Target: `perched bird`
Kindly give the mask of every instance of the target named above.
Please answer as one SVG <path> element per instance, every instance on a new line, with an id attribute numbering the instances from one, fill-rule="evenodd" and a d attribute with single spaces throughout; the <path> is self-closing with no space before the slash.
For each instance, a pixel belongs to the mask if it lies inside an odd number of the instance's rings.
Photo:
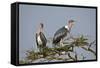
<path id="1" fill-rule="evenodd" d="M 43 55 L 44 58 L 45 56 L 45 52 L 44 52 L 47 42 L 47 40 L 43 32 L 43 27 L 44 27 L 43 23 L 40 23 L 38 30 L 36 34 L 36 40 L 37 46 L 39 49 L 39 50 Z"/>
<path id="2" fill-rule="evenodd" d="M 71 29 L 74 24 L 74 20 L 69 20 L 68 23 L 68 25 L 64 26 L 55 32 L 53 39 L 53 44 L 58 45 L 58 43 L 62 44 L 63 38 L 65 38 L 66 37 L 69 32 L 70 34 Z"/>

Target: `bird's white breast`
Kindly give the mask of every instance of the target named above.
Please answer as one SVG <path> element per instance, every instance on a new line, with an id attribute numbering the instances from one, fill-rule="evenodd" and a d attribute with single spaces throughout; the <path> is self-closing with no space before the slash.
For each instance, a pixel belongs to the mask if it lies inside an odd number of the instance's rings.
<path id="1" fill-rule="evenodd" d="M 39 45 L 43 44 L 42 43 L 42 39 L 41 41 L 40 35 L 38 35 L 37 40 Z"/>

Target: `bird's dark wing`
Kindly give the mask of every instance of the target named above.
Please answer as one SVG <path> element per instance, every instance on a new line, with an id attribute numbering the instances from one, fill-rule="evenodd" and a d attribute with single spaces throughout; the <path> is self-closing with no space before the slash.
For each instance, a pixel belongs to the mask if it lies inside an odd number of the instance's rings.
<path id="1" fill-rule="evenodd" d="M 62 39 L 60 38 L 64 38 L 67 34 L 68 30 L 64 27 L 61 28 L 57 31 L 56 32 L 54 35 L 53 39 L 53 43 L 57 43 Z"/>
<path id="2" fill-rule="evenodd" d="M 42 32 L 40 32 L 40 36 L 43 43 L 43 46 L 46 46 L 47 40 L 45 36 Z"/>
<path id="3" fill-rule="evenodd" d="M 38 36 L 36 32 L 36 41 L 37 47 L 38 45 L 39 47 L 38 42 L 37 39 L 38 41 L 37 36 Z"/>

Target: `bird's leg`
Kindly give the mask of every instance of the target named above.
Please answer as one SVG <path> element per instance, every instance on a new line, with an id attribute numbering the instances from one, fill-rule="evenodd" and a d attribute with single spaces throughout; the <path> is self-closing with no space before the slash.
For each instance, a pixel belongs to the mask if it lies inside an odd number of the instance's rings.
<path id="1" fill-rule="evenodd" d="M 39 49 L 41 54 L 42 54 L 42 51 L 41 46 Z"/>
<path id="2" fill-rule="evenodd" d="M 46 47 L 43 47 L 43 58 L 47 57 L 46 56 L 46 49 L 45 51 Z"/>
<path id="3" fill-rule="evenodd" d="M 60 42 L 60 46 L 64 46 L 63 41 L 63 39 L 61 39 Z"/>

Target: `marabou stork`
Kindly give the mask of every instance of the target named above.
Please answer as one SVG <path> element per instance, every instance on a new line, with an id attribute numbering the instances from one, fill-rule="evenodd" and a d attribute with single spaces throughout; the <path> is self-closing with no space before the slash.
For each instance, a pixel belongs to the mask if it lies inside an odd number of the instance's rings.
<path id="1" fill-rule="evenodd" d="M 58 45 L 59 42 L 60 44 L 61 46 L 62 44 L 63 38 L 65 38 L 66 37 L 69 32 L 70 34 L 70 31 L 74 23 L 74 20 L 69 20 L 68 23 L 68 25 L 64 26 L 55 32 L 53 39 L 53 44 Z"/>
<path id="2" fill-rule="evenodd" d="M 47 40 L 44 34 L 43 33 L 43 27 L 44 27 L 43 23 L 40 23 L 38 30 L 36 34 L 36 40 L 37 46 L 39 49 L 40 53 L 44 54 L 43 55 L 44 58 L 45 56 L 45 49 L 47 41 Z"/>

